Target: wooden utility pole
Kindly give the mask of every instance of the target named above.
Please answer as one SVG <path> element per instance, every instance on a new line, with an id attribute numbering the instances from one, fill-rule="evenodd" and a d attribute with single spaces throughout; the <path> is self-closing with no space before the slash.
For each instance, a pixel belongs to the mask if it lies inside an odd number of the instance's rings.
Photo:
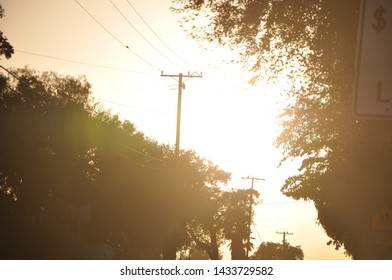
<path id="1" fill-rule="evenodd" d="M 283 240 L 282 241 L 284 247 L 286 244 L 286 235 L 293 235 L 293 233 L 290 233 L 286 231 L 287 232 L 275 232 L 278 234 L 282 234 L 283 236 Z"/>
<path id="2" fill-rule="evenodd" d="M 178 93 L 177 116 L 176 139 L 175 149 L 175 153 L 177 158 L 179 158 L 180 140 L 180 132 L 181 112 L 182 94 L 182 90 L 186 88 L 182 78 L 202 78 L 202 73 L 199 74 L 197 73 L 190 74 L 189 72 L 185 75 L 181 73 L 177 74 L 163 74 L 163 71 L 161 71 L 161 77 L 165 77 L 178 78 Z M 172 225 L 171 223 L 170 227 L 172 228 L 171 233 L 169 233 L 169 243 L 163 255 L 163 259 L 176 259 L 176 247 L 174 242 L 176 235 L 174 229 L 178 224 L 174 218 Z"/>
<path id="3" fill-rule="evenodd" d="M 185 85 L 183 82 L 183 78 L 202 78 L 202 73 L 196 73 L 190 74 L 189 72 L 185 75 L 181 73 L 177 74 L 163 74 L 163 70 L 161 73 L 161 77 L 165 77 L 178 78 L 178 95 L 177 114 L 177 118 L 176 137 L 175 152 L 177 156 L 179 156 L 180 136 L 180 128 L 181 116 L 182 90 L 185 89 Z"/>
<path id="4" fill-rule="evenodd" d="M 247 258 L 249 257 L 250 247 L 249 249 L 251 231 L 252 215 L 253 196 L 253 193 L 250 195 L 249 214 L 248 232 L 249 232 L 247 243 L 248 245 L 246 249 L 246 256 Z M 264 181 L 266 179 L 261 178 L 253 177 L 246 176 L 248 177 L 243 177 L 240 179 L 251 180 L 251 190 L 253 191 L 254 189 L 254 182 L 260 180 Z"/>

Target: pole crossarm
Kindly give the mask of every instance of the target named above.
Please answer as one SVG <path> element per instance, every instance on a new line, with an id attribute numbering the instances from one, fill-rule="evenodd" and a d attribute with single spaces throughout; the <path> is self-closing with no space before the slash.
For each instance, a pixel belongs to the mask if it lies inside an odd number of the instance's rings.
<path id="1" fill-rule="evenodd" d="M 283 239 L 282 242 L 284 246 L 286 243 L 286 235 L 293 235 L 293 233 L 290 233 L 286 231 L 287 232 L 277 232 L 279 231 L 275 232 L 278 234 L 282 234 L 283 235 Z"/>
<path id="2" fill-rule="evenodd" d="M 162 70 L 161 72 L 161 77 L 166 77 L 179 78 L 181 75 L 184 78 L 203 78 L 202 73 L 203 72 L 197 73 L 199 72 L 194 72 L 192 73 L 188 72 L 188 74 L 182 74 L 184 73 L 176 74 L 164 74 Z"/>
<path id="3" fill-rule="evenodd" d="M 265 181 L 265 179 L 263 178 L 252 177 L 246 176 L 248 177 L 241 177 L 241 179 L 246 180 L 252 180 L 252 184 L 254 181 L 262 180 L 260 181 Z"/>

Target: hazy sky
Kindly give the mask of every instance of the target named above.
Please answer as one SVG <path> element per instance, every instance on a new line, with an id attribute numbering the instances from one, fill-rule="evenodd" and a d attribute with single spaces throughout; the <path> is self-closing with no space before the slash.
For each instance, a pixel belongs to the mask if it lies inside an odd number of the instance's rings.
<path id="1" fill-rule="evenodd" d="M 181 137 L 180 148 L 195 150 L 198 154 L 211 160 L 227 171 L 232 172 L 232 179 L 228 188 L 250 188 L 250 181 L 240 179 L 248 175 L 266 179 L 255 183 L 255 188 L 260 192 L 263 203 L 256 206 L 256 215 L 253 235 L 256 248 L 261 241 L 281 242 L 282 236 L 275 232 L 287 231 L 294 234 L 286 237 L 292 245 L 301 245 L 306 259 L 344 259 L 343 254 L 326 245 L 328 238 L 316 222 L 316 213 L 311 203 L 293 201 L 279 193 L 286 177 L 295 170 L 296 163 L 286 164 L 277 169 L 281 156 L 279 151 L 273 147 L 273 140 L 278 130 L 276 116 L 280 109 L 275 97 L 284 85 L 284 81 L 275 86 L 261 84 L 253 88 L 246 84 L 247 75 L 238 66 L 225 63 L 231 55 L 222 49 L 203 50 L 182 31 L 177 21 L 179 16 L 170 11 L 170 0 L 25 0 L 2 0 L 5 16 L 0 22 L 0 28 L 16 50 L 11 60 L 1 59 L 0 64 L 6 67 L 28 67 L 44 71 L 54 71 L 66 75 L 85 75 L 91 84 L 94 97 L 105 107 L 136 124 L 138 129 L 159 142 L 174 145 L 175 141 L 177 96 L 177 81 L 172 78 L 163 78 L 159 74 L 172 74 L 202 72 L 203 78 L 186 80 L 186 88 L 183 92 Z"/>

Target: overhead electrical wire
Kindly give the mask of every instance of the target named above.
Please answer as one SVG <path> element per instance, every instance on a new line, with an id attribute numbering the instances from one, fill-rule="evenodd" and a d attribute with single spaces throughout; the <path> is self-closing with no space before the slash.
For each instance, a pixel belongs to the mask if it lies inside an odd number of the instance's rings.
<path id="1" fill-rule="evenodd" d="M 79 6 L 80 8 L 84 10 L 86 14 L 90 16 L 99 26 L 103 29 L 116 41 L 134 55 L 147 64 L 153 68 L 159 71 L 160 69 L 149 62 L 141 56 L 139 55 L 131 49 L 130 48 L 130 47 L 121 41 L 111 32 L 102 24 L 81 4 L 76 0 L 74 0 Z"/>
<path id="2" fill-rule="evenodd" d="M 95 97 L 93 98 L 95 99 L 104 102 L 113 104 L 130 108 L 139 109 L 139 110 L 151 112 L 161 114 L 167 114 L 167 113 L 151 110 L 143 109 L 137 108 L 139 107 L 134 107 L 120 103 L 115 102 L 108 100 Z M 38 94 L 41 94 L 38 92 L 14 73 L 3 66 L 1 64 L 0 67 L 1 68 L 17 80 L 25 85 Z M 17 91 L 11 88 L 9 89 L 13 90 L 17 92 Z"/>
<path id="3" fill-rule="evenodd" d="M 109 100 L 96 97 L 93 98 L 100 101 L 107 103 L 124 107 L 133 109 L 137 109 L 143 111 L 155 113 L 160 114 L 167 115 L 168 113 L 153 110 L 138 108 L 140 107 L 132 106 L 128 105 L 117 102 L 111 101 Z"/>
<path id="4" fill-rule="evenodd" d="M 96 19 L 87 9 L 76 0 L 74 0 L 90 17 L 103 29 L 115 40 L 120 44 L 125 47 L 128 48 L 128 46 L 122 42 L 112 33 Z"/>
<path id="5" fill-rule="evenodd" d="M 139 71 L 124 69 L 111 66 L 102 65 L 89 63 L 63 58 L 36 53 L 31 52 L 27 51 L 19 50 L 14 50 L 19 53 L 22 53 L 30 55 L 42 57 L 50 59 L 58 60 L 67 62 L 72 63 L 89 66 L 101 68 L 118 71 L 133 73 L 138 74 L 150 74 L 148 73 Z M 151 75 L 156 75 L 152 73 L 151 73 Z"/>
<path id="6" fill-rule="evenodd" d="M 258 231 L 255 223 L 252 223 L 254 229 L 260 241 L 261 243 L 262 241 L 262 239 Z"/>
<path id="7" fill-rule="evenodd" d="M 192 65 L 191 65 L 185 60 L 181 57 L 164 42 L 161 38 L 151 27 L 146 21 L 132 4 L 129 0 L 126 0 L 127 2 L 138 16 L 144 23 L 149 29 L 158 39 L 168 50 L 184 63 L 190 67 L 190 68 L 195 69 Z"/>
<path id="8" fill-rule="evenodd" d="M 138 154 L 142 155 L 149 159 L 153 160 L 166 164 L 170 166 L 173 164 L 167 160 L 166 160 L 151 156 L 146 153 L 129 147 L 123 144 L 121 144 L 123 147 Z"/>
<path id="9" fill-rule="evenodd" d="M 152 166 L 147 164 L 147 163 L 136 161 L 138 160 L 132 159 L 124 154 L 119 152 L 120 151 L 116 151 L 116 155 L 117 154 L 122 157 L 128 161 L 138 165 L 143 168 L 146 168 L 152 170 L 160 171 L 164 170 L 165 171 L 169 170 L 169 168 L 162 168 L 152 167 Z"/>
<path id="10" fill-rule="evenodd" d="M 183 68 L 176 63 L 165 55 L 146 38 L 131 22 L 124 14 L 114 3 L 114 2 L 110 0 L 110 2 L 118 12 L 125 20 L 140 36 L 156 51 L 163 57 L 171 63 L 176 66 L 183 69 Z"/>
<path id="11" fill-rule="evenodd" d="M 6 68 L 4 66 L 0 65 L 0 69 L 1 68 L 5 71 L 10 75 L 17 79 L 18 81 L 22 82 L 20 78 L 16 75 Z"/>
<path id="12" fill-rule="evenodd" d="M 0 67 L 1 68 L 7 72 L 7 73 L 26 86 L 39 95 L 42 94 L 40 93 L 33 88 L 27 83 L 24 81 L 14 73 L 3 66 L 1 64 Z M 21 93 L 15 90 L 14 91 L 19 93 Z"/>

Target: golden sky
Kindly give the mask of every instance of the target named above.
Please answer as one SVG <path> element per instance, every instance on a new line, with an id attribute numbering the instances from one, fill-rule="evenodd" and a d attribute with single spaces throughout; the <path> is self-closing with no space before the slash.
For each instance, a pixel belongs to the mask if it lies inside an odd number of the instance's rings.
<path id="1" fill-rule="evenodd" d="M 262 84 L 252 87 L 246 84 L 247 74 L 237 65 L 230 65 L 224 62 L 231 55 L 223 49 L 203 50 L 182 31 L 177 21 L 178 16 L 170 11 L 170 0 L 103 0 L 34 0 L 2 0 L 5 16 L 0 21 L 0 28 L 16 50 L 11 60 L 1 59 L 0 64 L 6 67 L 29 67 L 44 71 L 54 71 L 66 75 L 84 75 L 92 85 L 93 96 L 105 107 L 136 124 L 137 128 L 158 142 L 174 145 L 175 141 L 177 96 L 177 83 L 176 79 L 160 77 L 161 71 L 167 74 L 202 72 L 204 78 L 185 80 L 186 88 L 183 92 L 180 147 L 184 149 L 193 149 L 201 156 L 208 158 L 233 175 L 228 188 L 250 188 L 250 181 L 240 179 L 247 175 L 264 178 L 264 182 L 255 182 L 255 188 L 260 192 L 263 203 L 256 206 L 255 226 L 253 235 L 256 248 L 261 241 L 281 242 L 282 236 L 275 232 L 284 231 L 293 232 L 286 239 L 293 245 L 301 245 L 306 259 L 345 259 L 343 254 L 326 245 L 328 238 L 316 222 L 317 215 L 311 203 L 291 200 L 280 193 L 280 189 L 286 177 L 295 172 L 296 162 L 277 167 L 282 154 L 272 144 L 278 130 L 276 116 L 280 110 L 277 95 L 284 85 L 266 85 Z"/>

